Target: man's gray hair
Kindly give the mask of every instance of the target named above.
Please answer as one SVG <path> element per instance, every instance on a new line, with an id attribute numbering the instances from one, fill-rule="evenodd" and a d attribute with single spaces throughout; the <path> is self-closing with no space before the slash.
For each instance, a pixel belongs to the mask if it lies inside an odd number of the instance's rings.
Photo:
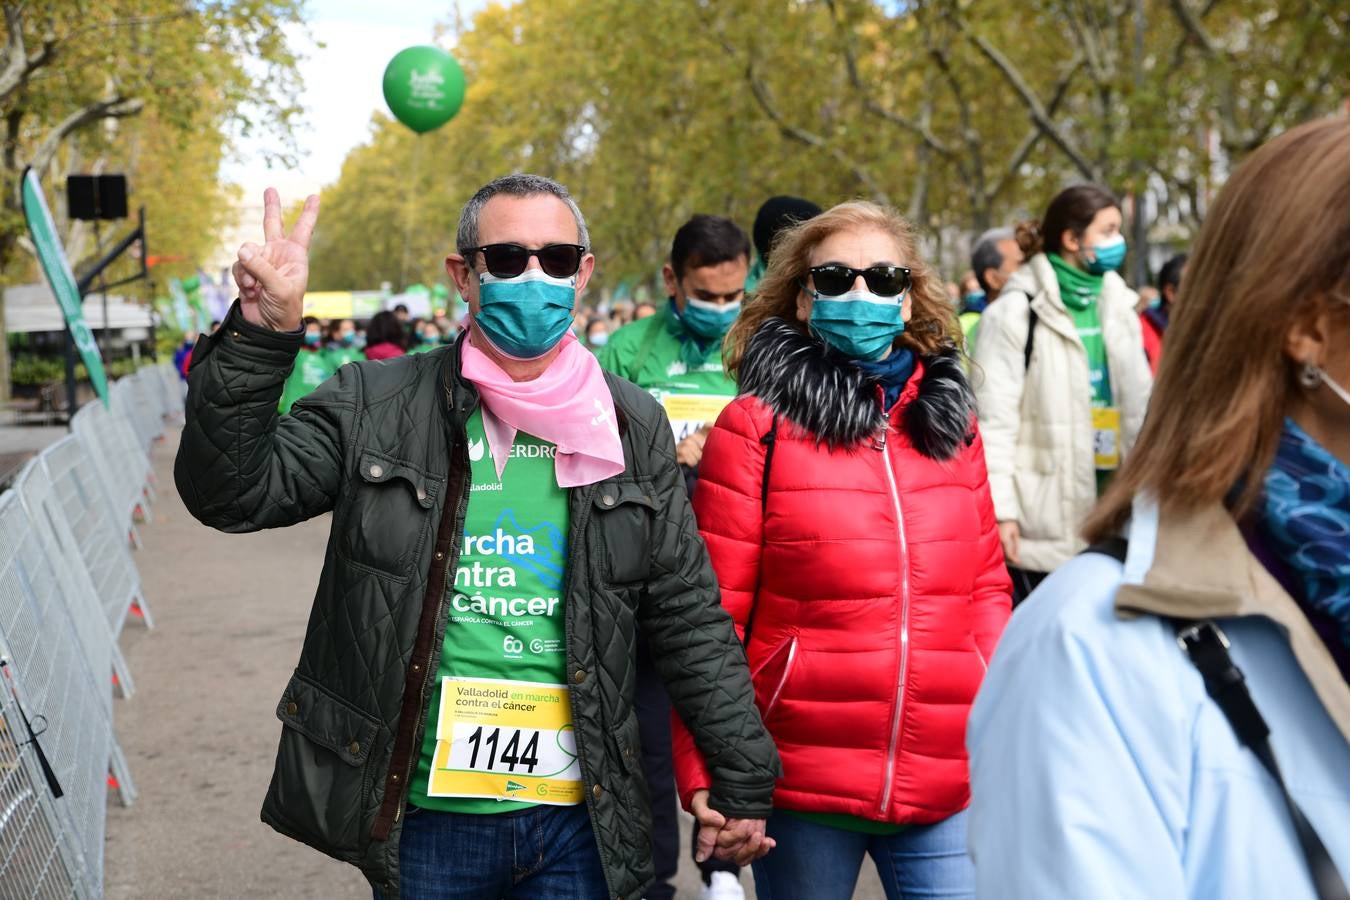
<path id="1" fill-rule="evenodd" d="M 1002 252 L 998 249 L 998 244 L 1003 241 L 1016 239 L 1014 229 L 1007 226 L 988 230 L 977 239 L 972 250 L 971 267 L 981 287 L 987 294 L 991 289 L 985 281 L 983 273 L 989 268 L 1000 269 L 1004 260 Z"/>
<path id="2" fill-rule="evenodd" d="M 524 173 L 517 173 L 497 178 L 478 190 L 463 208 L 458 224 L 456 240 L 458 253 L 467 257 L 469 249 L 479 247 L 479 217 L 483 208 L 492 197 L 499 195 L 522 197 L 549 195 L 556 197 L 567 205 L 576 220 L 580 244 L 590 249 L 589 234 L 583 215 L 567 189 L 562 184 L 543 176 Z"/>

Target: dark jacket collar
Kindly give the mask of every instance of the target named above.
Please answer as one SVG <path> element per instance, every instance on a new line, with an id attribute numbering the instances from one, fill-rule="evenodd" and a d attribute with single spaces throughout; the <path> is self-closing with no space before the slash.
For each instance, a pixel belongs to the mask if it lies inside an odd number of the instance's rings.
<path id="1" fill-rule="evenodd" d="M 849 447 L 872 437 L 888 425 L 877 382 L 841 354 L 777 317 L 766 320 L 749 342 L 739 370 L 740 392 L 758 397 L 777 414 L 814 435 L 817 441 L 835 447 Z M 935 356 L 920 357 L 916 372 L 891 413 L 920 454 L 939 461 L 954 458 L 973 438 L 975 400 L 953 348 Z"/>

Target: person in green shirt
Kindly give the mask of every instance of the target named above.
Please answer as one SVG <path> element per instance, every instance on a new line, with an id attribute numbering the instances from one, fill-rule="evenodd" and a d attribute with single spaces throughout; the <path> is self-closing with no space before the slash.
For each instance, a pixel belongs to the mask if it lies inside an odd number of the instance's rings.
<path id="1" fill-rule="evenodd" d="M 304 317 L 304 344 L 287 379 L 278 406 L 279 412 L 283 415 L 288 413 L 295 402 L 306 396 L 335 373 L 337 367 L 323 348 L 323 329 L 319 320 L 313 317 Z"/>
<path id="2" fill-rule="evenodd" d="M 357 344 L 357 335 L 355 323 L 352 319 L 339 319 L 332 322 L 329 327 L 329 336 L 326 352 L 330 363 L 335 370 L 346 363 L 366 359 Z"/>
<path id="3" fill-rule="evenodd" d="M 689 471 L 697 468 L 706 434 L 717 416 L 736 394 L 735 382 L 724 372 L 721 355 L 721 340 L 740 311 L 751 248 L 745 233 L 727 218 L 697 214 L 676 231 L 669 262 L 662 268 L 668 302 L 658 313 L 617 330 L 597 353 L 602 367 L 648 390 L 665 408 L 674 430 L 678 461 Z"/>
<path id="4" fill-rule="evenodd" d="M 649 391 L 666 409 L 676 441 L 676 456 L 692 493 L 706 438 L 719 413 L 737 394 L 736 384 L 723 370 L 721 341 L 740 311 L 750 259 L 750 243 L 743 230 L 725 217 L 697 214 L 677 230 L 663 275 L 669 301 L 658 313 L 617 330 L 596 350 L 601 366 Z M 641 729 L 642 761 L 651 794 L 656 882 L 645 896 L 651 900 L 667 900 L 675 894 L 669 882 L 678 869 L 679 835 L 670 732 L 670 702 L 644 644 L 638 644 L 637 712 Z M 699 865 L 708 888 L 716 877 L 718 898 L 742 897 L 736 864 L 710 858 Z"/>
<path id="5" fill-rule="evenodd" d="M 426 320 L 418 320 L 413 323 L 411 334 L 411 342 L 407 352 L 413 354 L 428 352 L 442 346 L 440 331 L 434 322 Z"/>

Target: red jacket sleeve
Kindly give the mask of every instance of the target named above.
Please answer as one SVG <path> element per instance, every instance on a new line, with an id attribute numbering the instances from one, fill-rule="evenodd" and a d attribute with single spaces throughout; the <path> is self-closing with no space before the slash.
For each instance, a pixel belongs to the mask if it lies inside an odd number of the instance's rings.
<path id="1" fill-rule="evenodd" d="M 744 396 L 725 408 L 708 437 L 699 469 L 699 479 L 693 505 L 700 532 L 707 546 L 718 581 L 722 605 L 733 616 L 737 637 L 744 641 L 757 589 L 763 538 L 762 481 L 764 473 L 765 447 L 761 441 L 769 426 L 757 423 L 754 413 L 759 401 Z M 687 810 L 694 792 L 711 787 L 711 778 L 701 754 L 679 716 L 673 714 L 672 735 L 676 778 L 682 803 Z"/>
<path id="2" fill-rule="evenodd" d="M 986 468 L 983 442 L 976 428 L 974 442 L 963 452 L 972 469 L 976 504 L 979 510 L 980 532 L 975 559 L 977 572 L 971 604 L 972 630 L 977 646 L 987 666 L 1011 613 L 1011 582 L 1002 551 Z"/>

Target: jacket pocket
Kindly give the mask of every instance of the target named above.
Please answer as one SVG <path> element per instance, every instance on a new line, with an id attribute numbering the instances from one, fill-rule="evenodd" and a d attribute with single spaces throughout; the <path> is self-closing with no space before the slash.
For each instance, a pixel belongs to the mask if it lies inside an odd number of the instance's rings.
<path id="1" fill-rule="evenodd" d="M 751 678 L 762 719 L 767 722 L 781 699 L 798 657 L 798 637 L 794 636 L 775 647 L 752 671 Z"/>
<path id="2" fill-rule="evenodd" d="M 292 678 L 277 707 L 277 715 L 283 724 L 273 784 L 273 795 L 283 818 L 308 842 L 333 854 L 353 854 L 359 851 L 363 836 L 362 820 L 372 780 L 369 772 L 374 744 L 380 732 L 379 720 L 357 709 L 297 671 Z"/>
<path id="3" fill-rule="evenodd" d="M 1017 468 L 1013 477 L 1021 514 L 1019 528 L 1023 538 L 1056 540 L 1064 537 L 1067 529 L 1062 508 L 1063 493 L 1059 473 L 1055 468 L 1053 450 L 1030 447 L 1017 453 Z"/>
<path id="4" fill-rule="evenodd" d="M 430 514 L 444 486 L 444 480 L 431 477 L 417 468 L 378 451 L 368 449 L 361 451 L 357 472 L 341 512 L 342 527 L 335 531 L 339 552 L 350 563 L 399 580 L 406 580 L 415 561 L 419 558 L 428 530 Z"/>
<path id="5" fill-rule="evenodd" d="M 601 552 L 602 576 L 607 583 L 618 584 L 647 581 L 651 573 L 651 537 L 657 506 L 650 479 L 636 480 L 613 480 L 600 483 L 594 493 L 595 518 L 602 543 Z"/>

